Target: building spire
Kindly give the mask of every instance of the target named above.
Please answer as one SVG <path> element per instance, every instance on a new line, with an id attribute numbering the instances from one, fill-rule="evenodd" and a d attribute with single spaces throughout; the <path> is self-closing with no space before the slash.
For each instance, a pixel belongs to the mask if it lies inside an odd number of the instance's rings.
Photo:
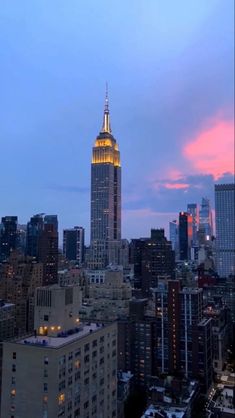
<path id="1" fill-rule="evenodd" d="M 106 133 L 111 133 L 110 118 L 109 111 L 109 107 L 108 90 L 108 85 L 106 81 L 106 85 L 105 102 L 104 110 L 103 123 L 101 132 Z"/>

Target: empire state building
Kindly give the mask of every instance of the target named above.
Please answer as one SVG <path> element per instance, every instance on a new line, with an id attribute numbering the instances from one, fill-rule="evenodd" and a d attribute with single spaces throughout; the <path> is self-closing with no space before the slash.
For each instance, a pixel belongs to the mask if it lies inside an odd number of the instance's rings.
<path id="1" fill-rule="evenodd" d="M 104 111 L 102 128 L 95 141 L 92 151 L 91 176 L 91 223 L 90 227 L 91 233 L 91 241 L 89 266 L 94 269 L 103 268 L 110 264 L 118 264 L 118 255 L 121 237 L 121 171 L 120 154 L 117 141 L 112 134 L 110 122 L 109 106 L 108 95 L 106 90 L 105 106 Z"/>

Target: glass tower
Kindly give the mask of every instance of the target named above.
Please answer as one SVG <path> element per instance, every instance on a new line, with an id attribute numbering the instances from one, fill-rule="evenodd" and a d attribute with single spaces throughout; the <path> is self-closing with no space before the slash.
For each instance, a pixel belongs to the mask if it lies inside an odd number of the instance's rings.
<path id="1" fill-rule="evenodd" d="M 215 209 L 216 231 L 216 260 L 217 270 L 218 274 L 222 277 L 227 277 L 235 274 L 235 184 L 222 184 L 220 185 L 215 185 Z"/>
<path id="2" fill-rule="evenodd" d="M 106 92 L 105 104 L 102 129 L 95 141 L 92 152 L 91 175 L 91 225 L 90 229 L 91 233 L 91 242 L 89 264 L 89 268 L 103 268 L 110 264 L 117 264 L 121 237 L 121 171 L 120 154 L 117 142 L 111 132 L 108 96 L 107 91 Z"/>

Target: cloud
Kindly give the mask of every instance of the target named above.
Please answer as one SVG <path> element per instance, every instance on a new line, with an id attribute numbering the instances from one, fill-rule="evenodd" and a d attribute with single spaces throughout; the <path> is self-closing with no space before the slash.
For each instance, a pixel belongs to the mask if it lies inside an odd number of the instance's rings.
<path id="1" fill-rule="evenodd" d="M 165 183 L 164 186 L 165 188 L 170 189 L 185 189 L 189 188 L 190 185 L 187 183 Z"/>
<path id="2" fill-rule="evenodd" d="M 225 173 L 234 172 L 234 125 L 232 121 L 221 120 L 219 119 L 212 122 L 203 129 L 183 147 L 183 155 L 192 165 L 192 169 L 199 173 L 208 174 L 212 174 L 215 181 Z"/>

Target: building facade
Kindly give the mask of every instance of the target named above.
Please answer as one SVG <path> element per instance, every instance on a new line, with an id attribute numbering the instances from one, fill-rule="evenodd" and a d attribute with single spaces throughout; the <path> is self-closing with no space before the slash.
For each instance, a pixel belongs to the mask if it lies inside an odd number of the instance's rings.
<path id="1" fill-rule="evenodd" d="M 4 216 L 6 217 L 2 217 L 0 231 L 0 261 L 3 260 L 3 261 L 7 259 L 10 255 L 11 251 L 15 250 L 17 246 L 17 216 Z"/>
<path id="2" fill-rule="evenodd" d="M 91 175 L 91 227 L 89 267 L 94 269 L 105 267 L 111 263 L 118 264 L 118 256 L 121 237 L 121 171 L 120 154 L 117 141 L 113 136 L 111 131 L 109 110 L 108 97 L 106 92 L 105 106 L 102 129 L 100 133 L 97 137 L 92 152 Z"/>
<path id="3" fill-rule="evenodd" d="M 65 229 L 63 232 L 63 253 L 66 258 L 67 259 L 71 261 L 77 261 L 78 265 L 82 265 L 84 261 L 84 252 L 85 248 L 84 245 L 85 235 L 85 231 L 83 227 L 75 226 L 74 228 L 70 229 Z"/>
<path id="4" fill-rule="evenodd" d="M 216 265 L 219 276 L 227 278 L 230 275 L 235 275 L 235 184 L 223 184 L 221 185 L 215 185 L 215 210 L 216 232 Z"/>
<path id="5" fill-rule="evenodd" d="M 180 260 L 184 261 L 190 259 L 192 243 L 193 230 L 192 227 L 193 218 L 192 215 L 186 212 L 180 212 L 179 215 L 179 254 Z"/>
<path id="6" fill-rule="evenodd" d="M 96 323 L 80 324 L 77 317 L 79 306 L 77 288 L 73 287 L 59 289 L 57 285 L 38 289 L 35 313 L 35 334 L 25 338 L 3 343 L 3 368 L 1 417 L 23 418 L 27 417 L 40 418 L 62 417 L 67 418 L 115 418 L 117 414 L 117 332 L 115 323 L 105 326 Z M 32 382 L 34 390 L 32 392 Z"/>

